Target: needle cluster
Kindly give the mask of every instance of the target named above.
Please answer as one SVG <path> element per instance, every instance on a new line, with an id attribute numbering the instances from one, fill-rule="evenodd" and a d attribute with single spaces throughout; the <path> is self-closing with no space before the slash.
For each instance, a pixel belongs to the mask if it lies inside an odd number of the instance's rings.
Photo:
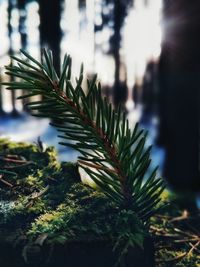
<path id="1" fill-rule="evenodd" d="M 17 79 L 8 83 L 4 83 L 9 90 L 14 90 L 23 89 L 28 93 L 17 98 L 27 98 L 31 99 L 28 106 L 34 116 L 51 118 L 52 123 L 60 133 L 58 136 L 64 140 L 60 144 L 71 147 L 79 151 L 81 155 L 78 160 L 79 164 L 97 185 L 99 189 L 112 199 L 118 206 L 134 211 L 143 222 L 147 222 L 155 212 L 160 199 L 160 195 L 164 188 L 163 180 L 156 177 L 157 168 L 151 173 L 147 179 L 144 178 L 150 164 L 150 153 L 151 147 L 146 148 L 145 143 L 146 137 L 146 133 L 136 125 L 133 130 L 129 127 L 129 123 L 124 112 L 119 108 L 114 110 L 108 100 L 102 96 L 101 87 L 96 75 L 92 80 L 87 79 L 87 94 L 83 89 L 83 65 L 81 66 L 80 73 L 74 86 L 71 77 L 71 67 L 72 61 L 70 55 L 65 55 L 60 76 L 56 73 L 53 62 L 53 57 L 51 51 L 43 50 L 42 64 L 36 60 L 26 52 L 22 50 L 23 58 L 12 56 L 12 59 L 17 65 L 7 66 L 7 74 Z M 40 101 L 34 101 L 30 98 L 37 95 L 43 96 Z"/>

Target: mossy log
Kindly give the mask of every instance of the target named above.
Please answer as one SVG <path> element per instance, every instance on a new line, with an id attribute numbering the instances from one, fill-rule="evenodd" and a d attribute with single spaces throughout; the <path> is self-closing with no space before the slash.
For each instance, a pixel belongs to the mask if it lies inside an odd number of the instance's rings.
<path id="1" fill-rule="evenodd" d="M 122 210 L 106 196 L 81 182 L 76 163 L 58 163 L 54 148 L 44 148 L 41 143 L 33 145 L 22 143 L 13 143 L 5 139 L 0 139 L 0 146 L 0 259 L 0 267 L 36 267 L 49 267 L 53 266 L 66 267 L 88 267 L 117 266 L 154 267 L 154 253 L 153 244 L 144 227 L 134 212 Z"/>

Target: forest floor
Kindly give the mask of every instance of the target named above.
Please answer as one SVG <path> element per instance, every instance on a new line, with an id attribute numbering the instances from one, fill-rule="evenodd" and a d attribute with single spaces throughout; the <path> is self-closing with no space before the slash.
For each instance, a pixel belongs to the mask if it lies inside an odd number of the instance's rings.
<path id="1" fill-rule="evenodd" d="M 170 193 L 166 191 L 164 197 L 170 204 L 163 209 L 160 213 L 155 215 L 152 219 L 152 223 L 150 228 L 155 241 L 156 261 L 156 267 L 170 267 L 174 266 L 185 267 L 200 267 L 200 210 L 196 206 L 195 197 L 192 197 L 192 195 L 177 195 Z"/>
<path id="2" fill-rule="evenodd" d="M 200 267 L 200 211 L 195 206 L 195 197 L 190 196 L 178 196 L 167 191 L 163 196 L 163 201 L 169 201 L 170 205 L 165 208 L 158 214 L 153 217 L 150 229 L 155 242 L 156 260 L 156 267 L 171 267 L 175 266 L 182 267 Z M 38 137 L 40 135 L 43 142 L 52 145 L 56 145 L 58 141 L 56 134 L 56 130 L 49 126 L 48 125 L 49 121 L 45 119 L 43 120 L 36 120 L 31 117 L 24 116 L 16 119 L 8 118 L 10 117 L 0 118 L 0 137 L 7 136 L 12 140 L 17 141 L 27 141 L 36 142 Z M 77 153 L 70 150 L 66 151 L 61 147 L 59 148 L 60 160 L 71 161 L 75 161 L 77 157 Z M 157 164 L 159 163 L 157 159 L 159 159 L 162 152 L 155 148 L 153 157 Z M 149 143 L 153 137 L 150 135 Z"/>

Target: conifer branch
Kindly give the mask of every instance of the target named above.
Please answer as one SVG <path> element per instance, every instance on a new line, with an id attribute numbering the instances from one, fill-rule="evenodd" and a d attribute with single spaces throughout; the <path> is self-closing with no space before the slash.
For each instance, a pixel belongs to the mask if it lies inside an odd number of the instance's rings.
<path id="1" fill-rule="evenodd" d="M 42 95 L 42 100 L 36 101 L 31 101 L 27 104 L 33 115 L 40 117 L 48 117 L 55 122 L 52 123 L 62 134 L 58 136 L 69 141 L 60 142 L 60 144 L 74 148 L 82 154 L 79 158 L 79 164 L 89 175 L 102 191 L 115 201 L 121 207 L 132 209 L 146 222 L 156 210 L 156 206 L 160 199 L 160 195 L 164 188 L 163 180 L 156 178 L 156 170 L 153 171 L 148 179 L 144 182 L 144 177 L 150 164 L 150 152 L 151 148 L 145 148 L 146 133 L 137 126 L 131 131 L 128 121 L 120 106 L 117 111 L 113 110 L 112 106 L 107 99 L 102 97 L 100 84 L 97 80 L 96 74 L 92 80 L 87 80 L 87 95 L 82 88 L 83 74 L 83 66 L 81 66 L 80 74 L 74 87 L 71 80 L 71 59 L 69 55 L 65 55 L 60 77 L 58 77 L 53 65 L 52 52 L 44 50 L 41 64 L 24 51 L 21 51 L 25 58 L 12 57 L 17 64 L 16 66 L 6 66 L 7 74 L 20 79 L 19 81 L 4 83 L 9 90 L 25 89 L 28 93 L 24 96 L 20 96 L 19 99 L 38 95 Z"/>

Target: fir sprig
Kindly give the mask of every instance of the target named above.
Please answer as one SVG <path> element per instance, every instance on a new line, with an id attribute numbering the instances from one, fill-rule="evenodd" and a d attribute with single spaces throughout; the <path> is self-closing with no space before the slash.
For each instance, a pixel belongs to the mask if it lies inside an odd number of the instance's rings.
<path id="1" fill-rule="evenodd" d="M 83 64 L 81 67 L 80 74 L 74 87 L 71 78 L 71 59 L 69 55 L 65 55 L 63 63 L 60 78 L 56 73 L 53 62 L 53 57 L 51 51 L 44 50 L 41 64 L 36 60 L 24 51 L 21 51 L 24 57 L 22 59 L 14 56 L 11 58 L 18 64 L 15 66 L 6 66 L 7 74 L 20 79 L 19 81 L 15 81 L 4 83 L 9 90 L 25 89 L 28 93 L 19 97 L 20 99 L 27 98 L 37 95 L 41 95 L 43 100 L 35 101 L 30 100 L 27 105 L 34 116 L 43 117 L 49 117 L 53 121 L 57 121 L 50 123 L 57 128 L 60 133 L 59 137 L 65 140 L 59 144 L 73 148 L 82 153 L 78 161 L 80 165 L 104 193 L 117 203 L 121 207 L 135 211 L 140 218 L 145 222 L 151 217 L 156 210 L 157 205 L 160 200 L 160 195 L 164 188 L 163 180 L 156 177 L 156 169 L 151 173 L 149 179 L 143 180 L 150 164 L 150 153 L 151 147 L 145 148 L 146 133 L 138 128 L 138 123 L 132 131 L 127 120 L 120 107 L 115 111 L 107 99 L 102 97 L 101 88 L 96 76 L 91 80 L 87 80 L 87 93 L 85 93 L 82 87 L 83 77 Z"/>

